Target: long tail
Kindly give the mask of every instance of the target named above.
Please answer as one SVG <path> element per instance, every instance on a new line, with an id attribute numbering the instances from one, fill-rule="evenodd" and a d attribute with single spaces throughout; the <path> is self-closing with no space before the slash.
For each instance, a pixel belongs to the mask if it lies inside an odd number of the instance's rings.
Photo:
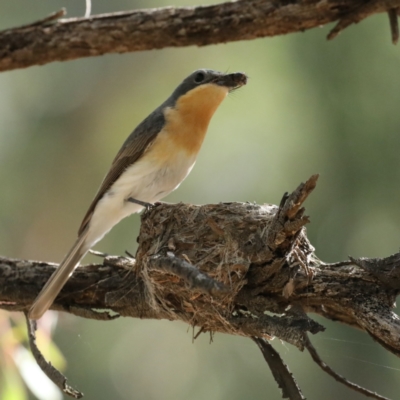
<path id="1" fill-rule="evenodd" d="M 31 307 L 28 315 L 30 320 L 38 320 L 50 307 L 59 293 L 74 270 L 78 265 L 80 261 L 91 247 L 91 244 L 86 243 L 86 239 L 88 230 L 87 227 L 81 234 L 58 268 L 57 268 L 44 286 Z"/>

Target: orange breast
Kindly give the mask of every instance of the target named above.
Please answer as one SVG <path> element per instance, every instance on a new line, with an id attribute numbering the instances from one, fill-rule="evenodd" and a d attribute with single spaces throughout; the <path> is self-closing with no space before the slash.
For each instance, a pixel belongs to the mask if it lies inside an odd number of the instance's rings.
<path id="1" fill-rule="evenodd" d="M 166 120 L 164 131 L 173 146 L 186 151 L 190 155 L 197 155 L 203 142 L 210 121 L 214 113 L 228 93 L 228 89 L 224 87 L 213 84 L 205 84 L 194 89 L 179 98 L 174 108 L 167 108 L 164 113 Z"/>

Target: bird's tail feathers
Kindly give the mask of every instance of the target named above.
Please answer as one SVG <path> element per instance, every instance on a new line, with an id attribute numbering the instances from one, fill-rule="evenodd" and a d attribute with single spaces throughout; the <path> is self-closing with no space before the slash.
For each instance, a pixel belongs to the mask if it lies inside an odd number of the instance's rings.
<path id="1" fill-rule="evenodd" d="M 86 228 L 79 236 L 75 243 L 64 259 L 46 283 L 37 297 L 29 311 L 29 319 L 36 320 L 40 318 L 50 307 L 59 293 L 74 270 L 90 248 L 91 244 L 86 242 L 88 228 Z"/>

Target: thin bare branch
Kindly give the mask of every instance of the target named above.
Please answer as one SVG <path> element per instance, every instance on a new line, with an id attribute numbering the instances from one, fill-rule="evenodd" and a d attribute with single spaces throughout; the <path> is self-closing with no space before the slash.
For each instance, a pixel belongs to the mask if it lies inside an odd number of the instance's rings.
<path id="1" fill-rule="evenodd" d="M 388 11 L 388 14 L 390 26 L 392 41 L 393 44 L 397 44 L 397 43 L 399 39 L 399 32 L 398 15 L 400 8 L 396 9 L 392 9 Z"/>
<path id="2" fill-rule="evenodd" d="M 39 366 L 49 379 L 67 395 L 76 399 L 82 398 L 84 394 L 76 390 L 67 384 L 67 380 L 65 376 L 53 366 L 48 362 L 47 362 L 42 354 L 38 348 L 36 342 L 36 321 L 32 321 L 28 319 L 26 312 L 25 315 L 27 324 L 28 334 L 31 351 L 36 361 Z"/>
<path id="3" fill-rule="evenodd" d="M 302 395 L 301 391 L 288 367 L 284 362 L 277 351 L 266 340 L 261 338 L 253 337 L 252 339 L 257 345 L 260 349 L 265 359 L 268 364 L 273 375 L 279 387 L 282 391 L 282 398 L 288 398 L 291 400 L 305 400 L 306 398 Z"/>
<path id="4" fill-rule="evenodd" d="M 305 346 L 308 351 L 313 359 L 321 368 L 323 370 L 337 381 L 341 383 L 355 391 L 360 393 L 366 396 L 379 400 L 391 400 L 388 398 L 380 395 L 351 382 L 339 374 L 337 373 L 322 360 L 314 347 L 307 336 L 305 339 Z"/>

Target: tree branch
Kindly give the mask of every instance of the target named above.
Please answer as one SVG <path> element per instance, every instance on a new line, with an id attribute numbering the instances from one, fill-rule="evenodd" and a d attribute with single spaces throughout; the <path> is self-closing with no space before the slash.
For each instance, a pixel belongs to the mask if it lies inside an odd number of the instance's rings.
<path id="1" fill-rule="evenodd" d="M 314 249 L 308 240 L 304 226 L 310 220 L 304 214 L 303 202 L 315 187 L 318 176 L 314 175 L 289 195 L 284 194 L 280 206 L 243 203 L 225 203 L 203 206 L 158 204 L 143 214 L 136 258 L 103 255 L 103 264 L 81 267 L 76 270 L 52 306 L 54 310 L 64 311 L 86 318 L 108 320 L 122 316 L 142 318 L 180 320 L 200 328 L 201 332 L 219 332 L 268 340 L 275 337 L 292 344 L 302 351 L 305 347 L 312 352 L 307 333 L 315 334 L 325 329 L 305 314 L 311 312 L 356 327 L 366 332 L 393 354 L 400 355 L 400 320 L 392 310 L 395 299 L 400 291 L 400 254 L 383 259 L 361 259 L 326 265 L 314 255 Z M 26 311 L 55 268 L 54 264 L 0 258 L 0 308 L 15 311 Z"/>
<path id="2" fill-rule="evenodd" d="M 277 351 L 264 339 L 253 337 L 253 341 L 257 344 L 261 351 L 272 372 L 275 379 L 282 391 L 282 398 L 288 398 L 291 400 L 305 400 L 306 398 L 302 395 L 301 391 L 289 369 L 282 359 Z"/>
<path id="3" fill-rule="evenodd" d="M 36 344 L 36 337 L 35 333 L 36 329 L 36 321 L 29 321 L 27 314 L 25 314 L 27 325 L 28 335 L 30 348 L 35 359 L 38 364 L 42 370 L 50 380 L 56 384 L 64 393 L 76 399 L 79 399 L 83 397 L 83 393 L 76 390 L 67 384 L 67 378 L 63 375 L 50 363 L 46 361 Z"/>
<path id="4" fill-rule="evenodd" d="M 308 337 L 307 337 L 305 346 L 313 359 L 317 364 L 323 370 L 331 376 L 337 381 L 347 386 L 353 390 L 362 394 L 369 397 L 379 400 L 391 400 L 386 397 L 380 395 L 351 382 L 339 374 L 337 373 L 322 360 L 314 347 Z"/>
<path id="5" fill-rule="evenodd" d="M 356 23 L 376 13 L 389 12 L 392 40 L 396 41 L 396 14 L 393 10 L 400 10 L 400 0 L 372 0 L 366 3 L 362 0 L 312 0 L 304 2 L 289 2 L 285 0 L 240 0 L 215 5 L 191 7 L 170 7 L 138 10 L 98 15 L 87 18 L 78 18 L 62 19 L 50 25 L 48 18 L 29 25 L 0 32 L 0 71 L 9 70 L 54 62 L 101 55 L 108 53 L 121 53 L 166 48 L 164 47 L 202 46 L 299 32 L 339 20 L 339 23 L 330 34 L 328 38 L 333 38 L 342 30 L 351 24 Z"/>
<path id="6" fill-rule="evenodd" d="M 110 315 L 95 311 L 107 309 L 118 315 L 143 318 L 181 320 L 209 331 L 218 331 L 237 335 L 263 337 L 277 336 L 303 349 L 302 331 L 318 332 L 323 328 L 297 311 L 315 312 L 327 318 L 362 329 L 395 354 L 400 353 L 400 322 L 392 309 L 396 296 L 400 290 L 400 256 L 396 255 L 383 259 L 362 259 L 327 265 L 316 257 L 303 227 L 310 220 L 304 214 L 302 203 L 315 187 L 317 176 L 313 176 L 290 195 L 285 195 L 280 206 L 237 203 L 198 206 L 181 204 L 159 204 L 143 215 L 136 260 L 130 257 L 105 256 L 103 264 L 81 267 L 76 270 L 51 308 L 91 318 L 110 319 Z M 18 311 L 26 311 L 57 265 L 49 263 L 0 258 L 0 308 Z M 184 265 L 177 269 L 176 263 Z M 293 307 L 289 313 L 286 307 Z"/>

